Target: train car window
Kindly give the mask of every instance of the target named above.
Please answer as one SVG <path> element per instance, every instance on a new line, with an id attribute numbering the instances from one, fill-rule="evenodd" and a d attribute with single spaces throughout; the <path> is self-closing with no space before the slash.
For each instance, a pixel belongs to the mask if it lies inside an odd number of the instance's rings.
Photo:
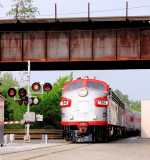
<path id="1" fill-rule="evenodd" d="M 69 85 L 66 87 L 66 91 L 74 90 L 75 89 L 82 88 L 83 86 L 83 82 L 77 82 L 79 83 L 74 83 Z"/>
<path id="2" fill-rule="evenodd" d="M 87 87 L 101 90 L 105 90 L 105 86 L 101 84 L 93 82 L 87 82 Z"/>

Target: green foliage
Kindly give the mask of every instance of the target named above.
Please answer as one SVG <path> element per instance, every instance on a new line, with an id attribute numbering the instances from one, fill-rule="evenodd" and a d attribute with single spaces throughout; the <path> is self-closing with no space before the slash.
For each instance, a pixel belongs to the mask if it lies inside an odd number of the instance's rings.
<path id="1" fill-rule="evenodd" d="M 8 124 L 9 125 L 4 125 L 4 128 L 7 129 L 24 129 L 25 127 L 25 125 L 17 124 L 10 125 Z"/>
<path id="2" fill-rule="evenodd" d="M 31 18 L 35 18 L 35 15 L 36 13 L 39 14 L 38 8 L 36 7 L 34 7 L 32 6 L 33 0 L 12 0 L 12 2 L 14 2 L 12 6 L 12 9 L 8 12 L 5 14 L 8 16 L 13 16 L 15 19 L 16 15 L 16 8 L 18 5 L 18 16 L 17 14 L 18 19 L 19 19 L 23 18 L 21 19 Z"/>
<path id="3" fill-rule="evenodd" d="M 4 113 L 4 121 L 21 121 L 19 120 L 23 119 L 23 114 L 27 111 L 27 107 L 24 104 L 21 106 L 20 107 L 17 101 L 14 101 L 14 98 L 8 96 L 8 89 L 13 87 L 16 86 L 14 87 L 19 87 L 19 82 L 15 79 L 17 78 L 13 78 L 13 74 L 11 72 L 7 72 L 5 73 L 4 73 L 2 77 L 0 79 L 1 84 L 0 87 L 0 95 L 1 95 L 5 98 L 5 102 L 4 106 L 5 104 Z M 24 128 L 24 125 L 17 124 L 15 125 L 5 125 L 5 128 L 10 129 L 19 129 Z"/>
<path id="4" fill-rule="evenodd" d="M 20 107 L 16 101 L 14 101 L 14 99 L 8 96 L 8 89 L 15 86 L 17 87 L 19 86 L 19 82 L 14 78 L 13 79 L 13 74 L 9 72 L 6 72 L 1 79 L 0 94 L 1 95 L 5 98 L 5 108 L 4 113 L 5 121 L 15 120 L 17 121 L 21 119 L 22 118 L 22 114 L 20 110 Z"/>
<path id="5" fill-rule="evenodd" d="M 131 101 L 131 108 L 132 110 L 141 112 L 141 102 L 139 101 Z"/>
<path id="6" fill-rule="evenodd" d="M 117 89 L 117 90 L 114 91 L 117 96 L 128 106 L 130 105 L 130 102 L 128 98 L 128 95 L 121 94 L 123 93 Z"/>
<path id="7" fill-rule="evenodd" d="M 124 95 L 122 92 L 117 89 L 117 90 L 114 91 L 117 96 L 125 103 L 125 105 L 132 109 L 132 110 L 141 112 L 141 102 L 139 101 L 135 101 L 131 100 L 130 102 L 128 95 Z"/>

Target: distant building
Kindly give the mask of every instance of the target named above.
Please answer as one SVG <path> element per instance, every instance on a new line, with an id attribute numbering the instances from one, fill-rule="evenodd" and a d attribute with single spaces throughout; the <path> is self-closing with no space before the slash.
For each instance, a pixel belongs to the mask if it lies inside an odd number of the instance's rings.
<path id="1" fill-rule="evenodd" d="M 141 103 L 141 138 L 150 138 L 150 100 L 142 100 Z"/>

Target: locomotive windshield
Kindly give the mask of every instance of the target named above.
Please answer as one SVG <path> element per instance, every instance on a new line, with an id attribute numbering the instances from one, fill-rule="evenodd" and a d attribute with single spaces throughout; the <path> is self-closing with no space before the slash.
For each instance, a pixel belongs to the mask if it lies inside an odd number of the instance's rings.
<path id="1" fill-rule="evenodd" d="M 82 88 L 83 86 L 83 82 L 79 82 L 71 84 L 66 87 L 66 91 L 74 90 L 75 89 Z"/>
<path id="2" fill-rule="evenodd" d="M 101 90 L 105 90 L 105 86 L 99 83 L 91 82 L 87 82 L 87 87 Z"/>

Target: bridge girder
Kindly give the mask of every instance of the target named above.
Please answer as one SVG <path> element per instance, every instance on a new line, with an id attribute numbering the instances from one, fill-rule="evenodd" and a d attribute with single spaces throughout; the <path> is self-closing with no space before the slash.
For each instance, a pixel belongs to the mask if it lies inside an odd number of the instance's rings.
<path id="1" fill-rule="evenodd" d="M 56 19 L 26 20 L 21 20 L 16 22 L 15 20 L 8 20 L 0 21 L 0 66 L 1 70 L 20 70 L 21 66 L 24 66 L 24 62 L 30 61 L 33 62 L 33 70 L 62 69 L 68 70 L 73 69 L 119 69 L 150 68 L 148 64 L 150 59 L 150 25 L 149 23 L 150 17 L 129 17 L 126 19 L 123 17 L 112 17 L 107 18 L 91 18 L 90 20 L 85 18 L 67 19 Z"/>

